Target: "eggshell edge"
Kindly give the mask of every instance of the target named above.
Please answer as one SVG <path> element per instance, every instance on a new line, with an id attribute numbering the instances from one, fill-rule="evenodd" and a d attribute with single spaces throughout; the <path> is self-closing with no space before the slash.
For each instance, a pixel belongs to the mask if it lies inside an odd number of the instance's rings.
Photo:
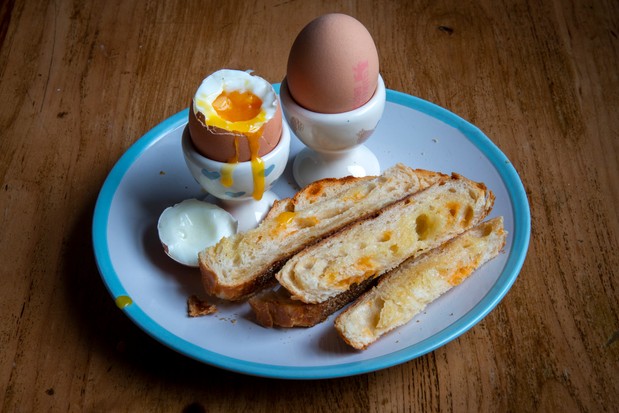
<path id="1" fill-rule="evenodd" d="M 213 126 L 207 125 L 196 116 L 194 109 L 194 101 L 192 100 L 189 112 L 189 119 L 188 126 L 191 140 L 197 151 L 202 155 L 210 159 L 220 162 L 229 162 L 234 159 L 236 150 L 234 145 L 235 137 L 237 137 L 239 146 L 238 161 L 243 162 L 251 160 L 251 154 L 247 136 L 239 132 L 230 131 Z M 271 119 L 265 123 L 262 135 L 259 139 L 259 147 L 258 156 L 261 157 L 272 151 L 280 141 L 282 132 L 282 115 L 281 104 L 277 98 L 277 108 L 275 113 Z"/>

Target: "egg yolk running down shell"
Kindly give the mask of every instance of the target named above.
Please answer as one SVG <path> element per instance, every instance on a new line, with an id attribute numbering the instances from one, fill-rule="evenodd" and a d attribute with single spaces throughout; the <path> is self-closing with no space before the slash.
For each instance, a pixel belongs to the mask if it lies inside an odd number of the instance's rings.
<path id="1" fill-rule="evenodd" d="M 191 138 L 199 152 L 207 158 L 224 163 L 220 170 L 220 182 L 224 187 L 232 187 L 234 183 L 233 175 L 238 163 L 250 161 L 253 181 L 253 198 L 260 201 L 265 189 L 265 178 L 264 163 L 261 157 L 273 150 L 279 141 L 282 127 L 281 112 L 275 91 L 266 80 L 245 72 L 223 69 L 206 78 L 194 96 L 189 125 Z"/>
<path id="2" fill-rule="evenodd" d="M 217 114 L 222 120 L 234 123 L 233 127 L 237 131 L 242 132 L 247 138 L 250 152 L 254 185 L 253 198 L 260 201 L 264 192 L 264 163 L 258 155 L 259 147 L 260 149 L 259 140 L 262 135 L 263 125 L 256 130 L 254 125 L 264 123 L 264 113 L 261 109 L 262 105 L 262 100 L 249 91 L 242 92 L 234 91 L 230 92 L 224 91 L 213 101 L 212 105 Z M 228 160 L 229 166 L 223 168 L 221 181 L 223 185 L 229 187 L 233 185 L 233 181 L 232 174 L 234 170 L 234 164 L 238 163 L 238 138 L 236 135 L 234 139 L 235 151 L 235 156 Z"/>

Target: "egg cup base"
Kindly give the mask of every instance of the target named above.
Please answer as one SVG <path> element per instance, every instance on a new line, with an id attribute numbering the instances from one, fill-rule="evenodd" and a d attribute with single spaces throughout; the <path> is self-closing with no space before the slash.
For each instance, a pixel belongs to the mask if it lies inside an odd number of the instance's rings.
<path id="1" fill-rule="evenodd" d="M 181 143 L 184 157 L 190 173 L 201 187 L 209 194 L 207 197 L 209 202 L 221 207 L 237 219 L 239 232 L 255 227 L 266 214 L 277 197 L 269 190 L 281 176 L 287 166 L 290 153 L 290 132 L 285 122 L 282 125 L 282 132 L 279 142 L 273 150 L 262 157 L 264 165 L 264 191 L 260 200 L 255 200 L 253 196 L 255 183 L 253 168 L 251 162 L 240 162 L 232 166 L 232 172 L 233 182 L 231 186 L 225 186 L 222 182 L 223 170 L 230 165 L 212 160 L 201 155 L 196 149 L 191 141 L 187 126 L 183 132 Z"/>
<path id="2" fill-rule="evenodd" d="M 347 176 L 361 177 L 379 175 L 380 173 L 380 167 L 379 162 L 375 154 L 364 145 L 360 145 L 350 150 L 339 154 L 328 153 L 320 153 L 310 148 L 305 148 L 298 153 L 295 158 L 293 164 L 293 176 L 297 184 L 302 188 L 311 183 L 324 178 L 341 178 Z"/>
<path id="3" fill-rule="evenodd" d="M 218 198 L 210 194 L 206 197 L 205 201 L 216 205 L 226 211 L 236 219 L 238 224 L 237 228 L 237 232 L 243 232 L 255 228 L 261 222 L 275 202 L 279 197 L 272 191 L 269 190 L 264 192 L 261 200 L 247 199 L 231 200 Z"/>

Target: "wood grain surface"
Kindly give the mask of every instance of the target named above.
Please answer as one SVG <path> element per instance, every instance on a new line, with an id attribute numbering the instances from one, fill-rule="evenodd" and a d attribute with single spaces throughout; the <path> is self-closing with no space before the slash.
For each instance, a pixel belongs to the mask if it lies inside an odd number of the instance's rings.
<path id="1" fill-rule="evenodd" d="M 619 409 L 619 37 L 619 2 L 566 0 L 360 1 L 33 1 L 3 0 L 0 11 L 0 412 L 78 411 L 227 412 L 231 411 L 392 412 L 427 411 L 610 412 Z M 375 38 L 386 87 L 418 96 L 451 110 L 481 128 L 509 158 L 524 181 L 532 213 L 531 245 L 521 274 L 503 301 L 472 330 L 430 354 L 388 369 L 349 378 L 309 381 L 290 381 L 244 376 L 201 364 L 166 348 L 140 330 L 114 305 L 98 274 L 90 239 L 94 203 L 106 175 L 126 149 L 153 126 L 186 107 L 202 78 L 221 67 L 251 68 L 270 81 L 279 83 L 285 74 L 288 51 L 298 31 L 315 16 L 334 11 L 350 14 L 365 24 Z"/>

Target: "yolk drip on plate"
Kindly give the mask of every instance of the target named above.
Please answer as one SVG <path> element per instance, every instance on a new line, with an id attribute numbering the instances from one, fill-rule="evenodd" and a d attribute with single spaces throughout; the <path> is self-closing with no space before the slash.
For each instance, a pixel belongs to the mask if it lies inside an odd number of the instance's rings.
<path id="1" fill-rule="evenodd" d="M 115 299 L 115 302 L 118 308 L 122 309 L 133 303 L 132 299 L 128 296 L 123 295 L 119 296 Z"/>
<path id="2" fill-rule="evenodd" d="M 247 137 L 250 153 L 250 160 L 254 185 L 253 196 L 254 200 L 261 200 L 265 187 L 264 162 L 258 155 L 260 147 L 259 140 L 262 135 L 266 118 L 266 115 L 262 109 L 262 100 L 249 91 L 242 92 L 236 91 L 224 91 L 213 101 L 212 106 L 217 115 L 208 119 L 208 124 L 223 129 L 238 132 Z M 235 154 L 221 170 L 221 182 L 223 186 L 229 187 L 233 185 L 233 172 L 238 161 L 239 147 L 239 137 L 235 134 L 234 141 Z"/>

